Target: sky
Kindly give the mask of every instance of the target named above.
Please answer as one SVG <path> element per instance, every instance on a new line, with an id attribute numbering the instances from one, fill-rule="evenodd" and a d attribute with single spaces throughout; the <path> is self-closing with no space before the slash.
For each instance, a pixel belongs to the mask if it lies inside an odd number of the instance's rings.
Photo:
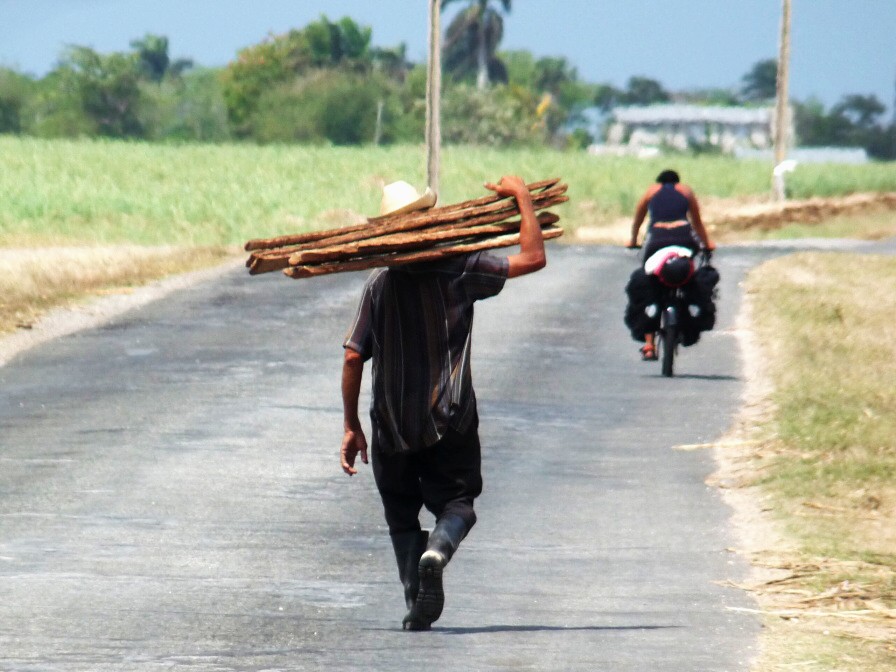
<path id="1" fill-rule="evenodd" d="M 527 49 L 536 56 L 564 56 L 583 80 L 623 87 L 631 76 L 645 76 L 658 80 L 668 90 L 734 88 L 757 61 L 777 57 L 782 0 L 514 0 L 506 18 L 502 49 Z M 387 48 L 405 43 L 412 62 L 426 61 L 429 0 L 0 0 L 0 65 L 40 77 L 49 72 L 67 44 L 87 46 L 104 53 L 130 50 L 130 42 L 149 33 L 168 37 L 171 58 L 192 58 L 197 65 L 219 67 L 232 60 L 240 49 L 263 40 L 266 35 L 304 26 L 325 14 L 331 21 L 347 16 L 372 29 L 372 43 Z M 873 94 L 892 111 L 896 90 L 896 0 L 792 0 L 791 97 L 803 101 L 815 97 L 828 108 L 846 94 Z M 443 27 L 465 2 L 455 2 L 443 15 Z"/>

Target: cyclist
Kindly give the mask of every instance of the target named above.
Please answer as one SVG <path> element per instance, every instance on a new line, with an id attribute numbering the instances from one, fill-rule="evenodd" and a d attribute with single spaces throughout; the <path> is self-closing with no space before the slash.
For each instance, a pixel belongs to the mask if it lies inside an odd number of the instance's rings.
<path id="1" fill-rule="evenodd" d="M 658 175 L 655 184 L 648 188 L 636 206 L 628 248 L 638 247 L 638 233 L 649 212 L 650 217 L 643 247 L 643 260 L 651 260 L 660 250 L 671 247 L 684 248 L 695 253 L 701 249 L 712 250 L 716 247 L 710 240 L 701 218 L 699 205 L 693 190 L 681 182 L 677 171 L 666 169 Z M 659 313 L 658 306 L 660 286 L 655 277 L 640 267 L 634 271 L 626 289 L 629 298 L 629 305 L 626 311 L 626 323 L 631 330 L 634 338 L 645 343 L 640 349 L 643 360 L 653 360 L 657 358 L 654 334 L 659 325 Z"/>

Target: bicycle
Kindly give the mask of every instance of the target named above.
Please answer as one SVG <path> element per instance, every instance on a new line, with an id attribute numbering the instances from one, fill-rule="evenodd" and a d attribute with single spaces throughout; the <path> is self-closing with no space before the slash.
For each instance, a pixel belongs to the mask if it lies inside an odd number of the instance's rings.
<path id="1" fill-rule="evenodd" d="M 662 375 L 666 377 L 674 377 L 674 360 L 679 347 L 684 341 L 682 327 L 682 315 L 686 315 L 685 311 L 689 311 L 689 303 L 694 299 L 686 294 L 687 283 L 679 286 L 664 286 L 661 293 L 659 304 L 660 321 L 658 330 L 654 334 L 653 342 L 658 354 L 656 358 L 660 360 Z M 709 265 L 712 255 L 711 251 L 704 248 L 697 253 L 697 262 L 695 271 L 701 267 Z M 639 244 L 638 246 L 629 246 L 629 249 L 641 249 Z"/>
<path id="2" fill-rule="evenodd" d="M 662 295 L 660 325 L 659 329 L 655 335 L 654 341 L 658 348 L 662 376 L 669 377 L 674 377 L 674 360 L 679 346 L 682 342 L 681 315 L 688 310 L 687 298 L 684 291 L 684 286 L 664 287 Z M 698 256 L 698 268 L 710 263 L 711 251 L 702 248 Z"/>

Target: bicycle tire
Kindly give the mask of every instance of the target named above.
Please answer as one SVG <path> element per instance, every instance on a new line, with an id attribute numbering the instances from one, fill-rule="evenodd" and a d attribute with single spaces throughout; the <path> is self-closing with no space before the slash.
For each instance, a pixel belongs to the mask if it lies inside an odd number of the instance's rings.
<path id="1" fill-rule="evenodd" d="M 661 360 L 662 366 L 662 375 L 666 377 L 673 377 L 674 373 L 674 356 L 676 347 L 677 333 L 677 326 L 673 325 L 666 325 L 662 335 L 662 356 Z"/>

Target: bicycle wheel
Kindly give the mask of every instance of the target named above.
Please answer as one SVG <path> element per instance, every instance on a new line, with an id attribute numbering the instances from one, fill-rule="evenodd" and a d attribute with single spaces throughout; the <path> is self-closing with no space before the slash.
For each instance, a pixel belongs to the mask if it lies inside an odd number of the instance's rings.
<path id="1" fill-rule="evenodd" d="M 661 360 L 662 366 L 662 376 L 671 377 L 674 375 L 673 368 L 674 357 L 677 339 L 677 326 L 673 324 L 667 324 L 663 330 L 662 337 L 662 356 Z"/>

